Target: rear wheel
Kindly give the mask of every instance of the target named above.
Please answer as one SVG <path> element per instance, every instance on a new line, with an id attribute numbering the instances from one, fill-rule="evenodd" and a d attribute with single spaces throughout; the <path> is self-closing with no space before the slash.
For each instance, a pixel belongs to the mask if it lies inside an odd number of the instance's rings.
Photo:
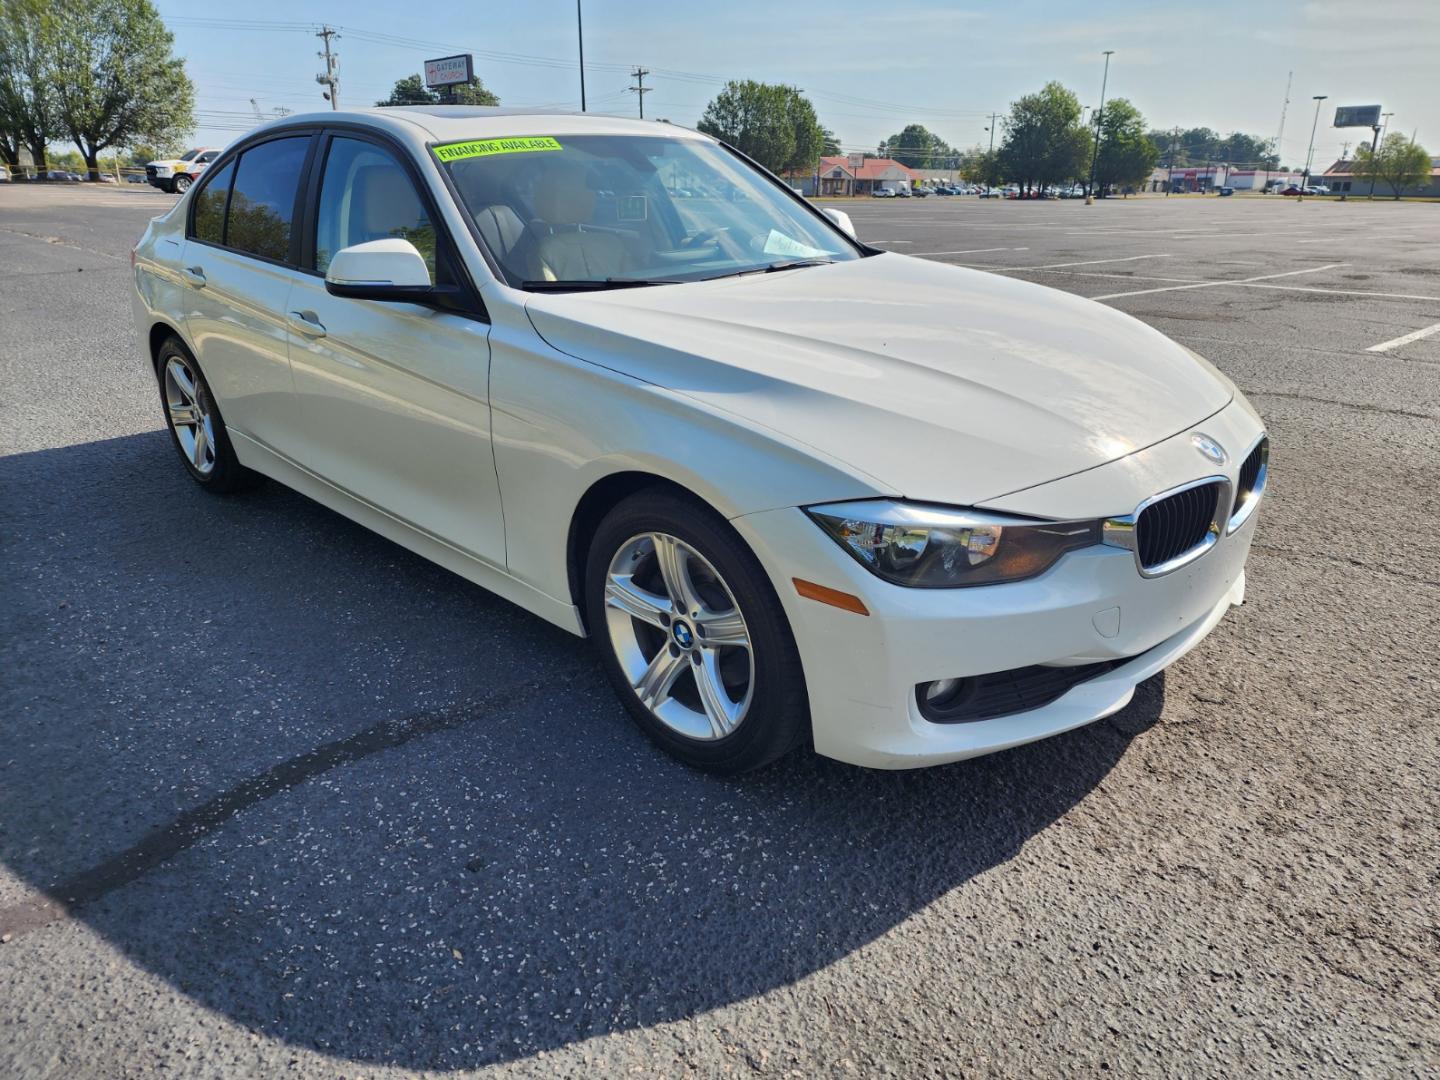
<path id="1" fill-rule="evenodd" d="M 170 337 L 161 347 L 157 361 L 157 372 L 161 397 L 172 442 L 186 469 L 194 480 L 207 490 L 223 493 L 244 489 L 258 483 L 259 475 L 241 465 L 235 453 L 218 407 L 198 365 L 177 338 Z"/>
<path id="2" fill-rule="evenodd" d="M 760 767 L 789 751 L 805 736 L 809 711 L 798 653 L 778 600 L 759 562 L 724 520 L 700 502 L 665 492 L 641 492 L 615 507 L 602 522 L 592 544 L 585 577 L 588 624 L 614 687 L 636 722 L 658 745 L 689 765 L 714 772 L 736 773 Z"/>

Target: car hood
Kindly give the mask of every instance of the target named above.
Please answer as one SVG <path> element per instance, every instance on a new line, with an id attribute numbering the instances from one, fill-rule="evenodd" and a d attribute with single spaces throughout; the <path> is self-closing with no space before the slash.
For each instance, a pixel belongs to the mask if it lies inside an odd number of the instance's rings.
<path id="1" fill-rule="evenodd" d="M 921 500 L 969 506 L 1104 464 L 1179 433 L 1225 406 L 1233 396 L 1229 382 L 1178 344 L 1133 317 L 1083 298 L 1002 276 L 889 253 L 850 262 L 705 282 L 590 293 L 536 294 L 526 304 L 532 323 L 544 340 L 563 352 L 674 391 L 815 448 L 867 475 L 883 492 Z"/>

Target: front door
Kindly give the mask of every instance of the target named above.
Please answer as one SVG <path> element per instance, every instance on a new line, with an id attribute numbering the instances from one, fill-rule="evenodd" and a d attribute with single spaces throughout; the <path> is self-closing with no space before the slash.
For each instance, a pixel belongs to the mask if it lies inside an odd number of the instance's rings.
<path id="1" fill-rule="evenodd" d="M 290 351 L 298 420 L 279 449 L 312 472 L 408 524 L 499 567 L 505 566 L 504 531 L 490 437 L 488 322 L 420 305 L 331 297 L 322 276 L 336 250 L 371 240 L 394 237 L 407 239 L 426 257 L 433 283 L 453 281 L 453 256 L 410 176 L 387 146 L 357 136 L 335 135 L 324 152 L 314 222 L 314 272 L 299 275 L 289 295 Z"/>

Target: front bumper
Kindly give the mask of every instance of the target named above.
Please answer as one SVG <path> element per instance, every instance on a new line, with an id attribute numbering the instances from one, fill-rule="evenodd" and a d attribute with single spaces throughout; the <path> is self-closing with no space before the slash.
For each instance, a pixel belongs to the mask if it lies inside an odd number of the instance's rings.
<path id="1" fill-rule="evenodd" d="M 1185 567 L 1160 577 L 1142 578 L 1130 551 L 1101 546 L 1071 553 L 1042 575 L 1022 582 L 965 589 L 913 590 L 885 583 L 850 558 L 797 508 L 741 516 L 733 522 L 769 571 L 791 624 L 805 671 L 816 752 L 858 765 L 894 769 L 936 765 L 1000 750 L 1078 727 L 1124 708 L 1138 685 L 1195 647 L 1244 595 L 1244 570 L 1258 514 Z M 1069 665 L 1134 658 L 1076 686 L 1041 708 L 993 719 L 956 723 L 933 723 L 921 716 L 914 692 L 920 683 L 1037 665 Z M 798 596 L 791 581 L 797 577 L 860 596 L 871 614 L 863 616 Z M 1135 457 L 1171 453 L 1164 443 Z M 1196 456 L 1196 474 L 1212 470 Z M 1101 504 L 1091 517 L 1119 509 Z"/>

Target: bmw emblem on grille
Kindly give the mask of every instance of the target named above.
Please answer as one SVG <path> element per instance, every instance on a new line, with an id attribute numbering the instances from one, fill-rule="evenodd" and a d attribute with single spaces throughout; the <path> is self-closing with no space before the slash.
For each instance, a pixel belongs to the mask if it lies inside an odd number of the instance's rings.
<path id="1" fill-rule="evenodd" d="M 1198 432 L 1191 435 L 1191 442 L 1202 455 L 1216 465 L 1224 465 L 1227 460 L 1227 453 L 1220 444 L 1211 437 L 1203 433 Z"/>

